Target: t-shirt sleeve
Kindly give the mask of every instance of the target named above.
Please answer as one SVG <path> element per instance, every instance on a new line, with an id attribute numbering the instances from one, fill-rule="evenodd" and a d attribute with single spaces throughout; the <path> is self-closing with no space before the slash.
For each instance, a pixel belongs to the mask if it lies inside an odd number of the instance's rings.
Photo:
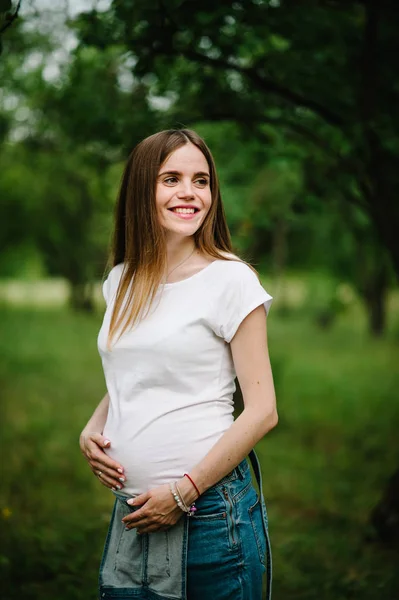
<path id="1" fill-rule="evenodd" d="M 119 264 L 114 266 L 103 283 L 102 286 L 102 290 L 103 296 L 107 306 L 115 295 L 119 284 L 119 281 L 123 271 L 123 264 Z"/>
<path id="2" fill-rule="evenodd" d="M 273 298 L 266 291 L 261 284 L 256 274 L 246 264 L 235 261 L 228 265 L 223 275 L 219 280 L 217 299 L 214 308 L 215 312 L 215 316 L 213 320 L 213 328 L 216 334 L 223 338 L 229 344 L 242 321 L 256 308 L 261 305 L 265 306 L 266 314 L 268 314 Z"/>
<path id="3" fill-rule="evenodd" d="M 103 295 L 106 305 L 108 305 L 110 292 L 110 277 L 108 274 L 108 276 L 102 285 L 102 291 Z"/>

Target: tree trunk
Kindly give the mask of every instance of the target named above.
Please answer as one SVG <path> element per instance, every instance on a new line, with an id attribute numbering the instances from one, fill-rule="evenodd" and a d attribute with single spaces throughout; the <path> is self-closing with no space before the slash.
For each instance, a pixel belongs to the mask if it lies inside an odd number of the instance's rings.
<path id="1" fill-rule="evenodd" d="M 275 274 L 277 279 L 282 278 L 286 267 L 288 252 L 288 245 L 287 241 L 288 231 L 288 224 L 287 220 L 283 218 L 278 218 L 275 224 L 273 235 L 273 246 L 272 250 L 273 256 L 273 265 Z"/>
<path id="2" fill-rule="evenodd" d="M 386 323 L 386 297 L 389 285 L 390 276 L 389 267 L 381 254 L 375 258 L 377 262 L 372 265 L 371 271 L 368 275 L 367 280 L 363 286 L 362 294 L 368 311 L 369 329 L 372 336 L 377 337 L 381 337 L 385 331 Z"/>
<path id="3" fill-rule="evenodd" d="M 70 282 L 70 305 L 74 311 L 81 311 L 91 313 L 94 311 L 93 290 L 93 284 L 90 282 L 80 283 L 74 282 Z"/>
<path id="4" fill-rule="evenodd" d="M 382 242 L 388 250 L 391 256 L 397 278 L 399 278 L 399 247 L 396 229 L 399 212 L 396 197 L 398 178 L 398 163 L 396 154 L 385 149 L 380 139 L 376 125 L 379 112 L 384 110 L 384 104 L 379 95 L 379 81 L 381 62 L 379 39 L 382 4 L 377 0 L 368 0 L 365 4 L 365 23 L 362 64 L 362 84 L 359 96 L 359 109 L 363 126 L 364 147 L 367 153 L 366 168 L 368 179 L 362 186 L 365 199 L 369 207 L 369 212 Z M 380 501 L 372 512 L 370 518 L 381 541 L 399 543 L 399 469 L 397 469 L 389 481 Z M 377 298 L 373 297 L 373 326 L 378 328 L 380 316 Z M 385 267 L 385 260 L 380 261 Z"/>
<path id="5" fill-rule="evenodd" d="M 393 545 L 399 545 L 399 468 L 393 475 L 389 481 L 385 491 L 380 501 L 372 512 L 370 520 L 379 538 L 383 543 Z"/>
<path id="6" fill-rule="evenodd" d="M 380 288 L 373 291 L 366 300 L 369 313 L 369 327 L 371 334 L 375 337 L 381 337 L 384 332 L 386 324 L 385 297 L 386 288 Z"/>

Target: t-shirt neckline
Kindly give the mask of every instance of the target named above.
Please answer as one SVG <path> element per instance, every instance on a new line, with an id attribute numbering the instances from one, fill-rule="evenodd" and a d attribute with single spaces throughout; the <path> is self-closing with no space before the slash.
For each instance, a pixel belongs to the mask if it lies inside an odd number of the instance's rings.
<path id="1" fill-rule="evenodd" d="M 199 276 L 206 271 L 207 271 L 217 262 L 219 262 L 223 259 L 216 259 L 203 268 L 192 275 L 184 279 L 174 282 L 165 283 L 159 285 L 163 288 L 167 288 L 166 289 L 186 283 L 191 281 L 195 278 Z"/>

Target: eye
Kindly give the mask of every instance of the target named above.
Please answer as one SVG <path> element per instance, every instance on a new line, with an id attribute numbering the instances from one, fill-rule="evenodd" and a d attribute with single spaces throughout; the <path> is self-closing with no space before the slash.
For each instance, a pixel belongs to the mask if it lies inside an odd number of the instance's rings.
<path id="1" fill-rule="evenodd" d="M 206 178 L 200 178 L 196 180 L 195 183 L 201 187 L 206 187 L 208 184 L 208 179 Z"/>
<path id="2" fill-rule="evenodd" d="M 176 183 L 177 181 L 177 177 L 173 176 L 170 176 L 166 178 L 162 181 L 168 185 L 172 185 Z"/>

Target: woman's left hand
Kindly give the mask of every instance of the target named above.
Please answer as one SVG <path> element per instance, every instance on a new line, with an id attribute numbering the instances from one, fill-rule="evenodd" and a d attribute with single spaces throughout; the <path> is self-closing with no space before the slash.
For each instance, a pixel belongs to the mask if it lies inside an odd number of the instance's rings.
<path id="1" fill-rule="evenodd" d="M 178 522 L 184 513 L 177 505 L 172 495 L 168 484 L 164 484 L 138 496 L 133 499 L 128 501 L 129 506 L 141 507 L 123 518 L 122 521 L 128 529 L 137 528 L 137 533 L 140 534 L 166 530 Z"/>

